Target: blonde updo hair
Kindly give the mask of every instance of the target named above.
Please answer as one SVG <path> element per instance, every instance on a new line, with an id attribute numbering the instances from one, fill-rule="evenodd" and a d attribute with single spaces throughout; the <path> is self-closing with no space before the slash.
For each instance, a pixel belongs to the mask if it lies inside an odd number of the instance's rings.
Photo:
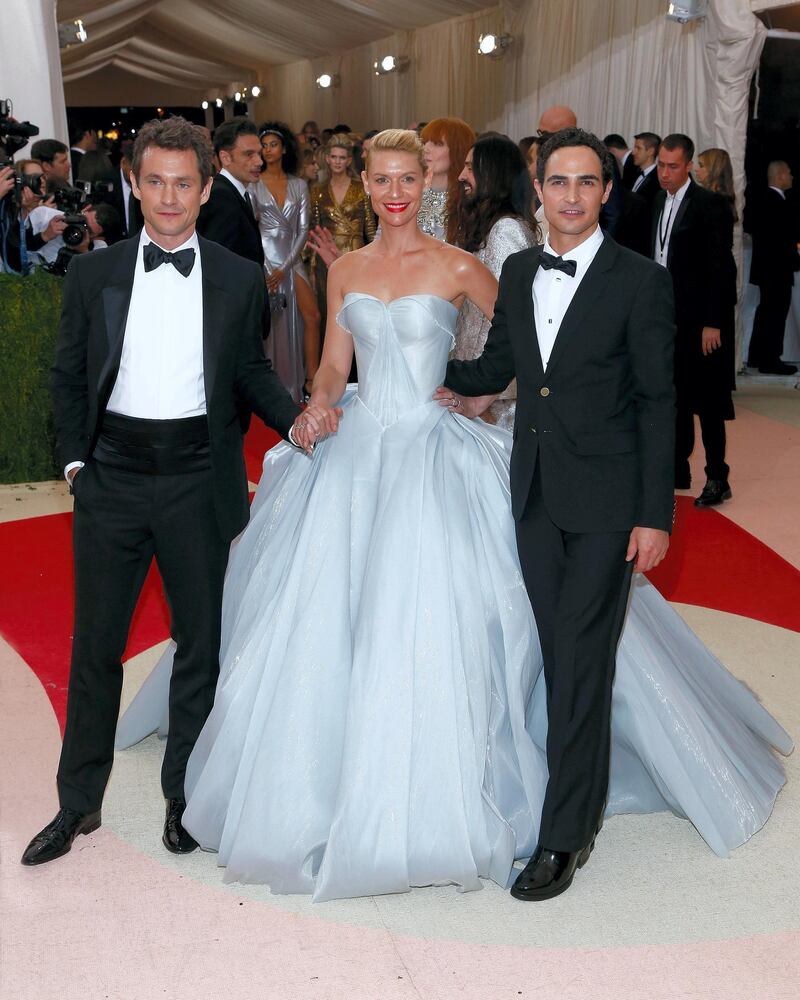
<path id="1" fill-rule="evenodd" d="M 386 151 L 407 153 L 416 157 L 423 172 L 427 169 L 424 153 L 424 144 L 416 132 L 412 130 L 398 129 L 387 129 L 378 133 L 372 138 L 370 148 L 365 157 L 365 169 L 369 171 L 369 164 L 373 154 Z"/>

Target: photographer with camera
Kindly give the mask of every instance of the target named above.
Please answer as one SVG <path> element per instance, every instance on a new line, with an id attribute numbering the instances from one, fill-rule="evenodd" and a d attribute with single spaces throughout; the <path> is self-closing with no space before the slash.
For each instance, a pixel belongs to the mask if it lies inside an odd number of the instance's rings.
<path id="1" fill-rule="evenodd" d="M 29 122 L 17 122 L 12 115 L 12 104 L 10 100 L 0 98 L 0 270 L 27 273 L 28 265 L 29 234 L 26 229 L 25 218 L 31 206 L 37 203 L 32 193 L 34 184 L 41 188 L 42 179 L 28 180 L 14 169 L 13 155 L 26 146 L 30 138 L 38 134 L 39 128 Z M 43 240 L 37 239 L 30 249 L 35 249 L 42 245 Z"/>
<path id="2" fill-rule="evenodd" d="M 55 206 L 42 205 L 37 207 L 30 213 L 29 222 L 34 236 L 41 235 L 46 241 L 35 255 L 39 262 L 46 264 L 51 273 L 64 275 L 71 259 L 75 255 L 106 247 L 121 237 L 121 222 L 115 208 L 106 204 L 83 204 L 85 196 L 81 191 L 62 190 L 55 192 Z"/>
<path id="3" fill-rule="evenodd" d="M 54 139 L 42 139 L 37 141 L 31 146 L 30 156 L 41 164 L 45 177 L 45 181 L 49 181 L 52 176 L 69 183 L 71 166 L 68 148 L 64 143 Z"/>

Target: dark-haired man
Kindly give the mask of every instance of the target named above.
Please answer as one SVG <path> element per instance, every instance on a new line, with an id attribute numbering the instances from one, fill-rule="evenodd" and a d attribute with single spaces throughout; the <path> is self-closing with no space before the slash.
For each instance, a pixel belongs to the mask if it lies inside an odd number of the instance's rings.
<path id="1" fill-rule="evenodd" d="M 264 257 L 259 231 L 247 185 L 258 180 L 262 169 L 261 145 L 256 126 L 246 117 L 237 117 L 221 124 L 213 133 L 214 151 L 222 168 L 214 179 L 208 200 L 201 209 L 197 224 L 197 231 L 207 239 L 218 243 L 237 254 L 263 266 Z"/>
<path id="2" fill-rule="evenodd" d="M 218 671 L 222 585 L 231 541 L 246 525 L 249 513 L 247 482 L 237 407 L 243 398 L 262 419 L 305 449 L 325 432 L 312 406 L 296 424 L 299 411 L 262 355 L 260 329 L 264 285 L 262 268 L 195 234 L 195 221 L 210 192 L 211 149 L 203 130 L 180 118 L 151 122 L 141 129 L 133 152 L 132 183 L 146 222 L 140 236 L 74 260 L 67 275 L 52 380 L 58 451 L 74 495 L 75 620 L 66 727 L 58 775 L 60 811 L 24 850 L 23 865 L 44 864 L 68 852 L 76 836 L 97 829 L 105 786 L 111 769 L 122 674 L 121 660 L 135 604 L 153 556 L 157 560 L 171 609 L 171 633 L 177 644 L 169 696 L 170 729 L 162 771 L 162 788 L 168 804 L 163 841 L 169 851 L 186 854 L 197 846 L 182 827 L 185 764 L 212 704 Z"/>
<path id="3" fill-rule="evenodd" d="M 34 143 L 31 148 L 30 156 L 41 164 L 46 183 L 53 178 L 69 183 L 71 165 L 67 145 L 55 139 L 42 139 Z"/>
<path id="4" fill-rule="evenodd" d="M 608 151 L 593 134 L 569 128 L 547 139 L 539 153 L 536 188 L 550 226 L 546 244 L 509 256 L 503 268 L 494 316 L 483 355 L 475 361 L 450 362 L 441 396 L 457 392 L 473 397 L 501 391 L 516 375 L 518 394 L 511 465 L 511 494 L 521 566 L 541 639 L 548 698 L 548 781 L 535 853 L 511 890 L 516 898 L 531 901 L 551 898 L 569 888 L 577 868 L 587 862 L 605 807 L 609 766 L 611 693 L 617 645 L 624 618 L 631 570 L 645 571 L 659 563 L 667 551 L 673 511 L 672 480 L 674 417 L 672 358 L 674 334 L 672 291 L 668 276 L 649 259 L 619 246 L 599 228 L 600 209 L 610 194 L 613 167 Z"/>
<path id="5" fill-rule="evenodd" d="M 652 204 L 660 188 L 656 171 L 656 161 L 658 149 L 661 141 L 657 134 L 650 132 L 643 132 L 636 135 L 632 155 L 633 161 L 639 173 L 632 186 L 632 191 L 640 196 L 647 204 L 648 210 L 652 210 Z"/>
<path id="6" fill-rule="evenodd" d="M 606 136 L 603 141 L 606 146 L 615 157 L 618 163 L 623 186 L 628 190 L 632 189 L 633 185 L 641 173 L 635 162 L 632 151 L 628 146 L 626 140 L 619 134 L 613 133 Z"/>
<path id="7" fill-rule="evenodd" d="M 93 129 L 86 128 L 85 124 L 74 124 L 70 129 L 70 151 L 72 175 L 77 178 L 81 159 L 86 152 L 97 150 L 97 132 Z"/>
<path id="8" fill-rule="evenodd" d="M 691 174 L 695 146 L 689 137 L 675 133 L 664 138 L 658 150 L 657 174 L 661 190 L 655 199 L 653 211 L 652 255 L 672 276 L 675 301 L 677 330 L 675 348 L 676 423 L 675 488 L 688 489 L 691 484 L 689 461 L 695 442 L 694 414 L 699 416 L 706 461 L 706 485 L 694 503 L 699 507 L 717 506 L 731 497 L 729 468 L 725 461 L 726 441 L 725 421 L 734 417 L 731 395 L 731 377 L 725 361 L 731 355 L 721 350 L 723 335 L 733 334 L 724 320 L 730 308 L 731 284 L 726 278 L 726 267 L 732 266 L 731 247 L 723 245 L 722 235 L 730 230 L 723 216 L 730 209 L 723 198 L 693 182 Z"/>

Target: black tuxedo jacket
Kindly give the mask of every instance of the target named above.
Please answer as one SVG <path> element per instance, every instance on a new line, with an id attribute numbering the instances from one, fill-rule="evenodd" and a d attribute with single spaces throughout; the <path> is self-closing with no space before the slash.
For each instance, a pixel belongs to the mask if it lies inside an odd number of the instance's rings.
<path id="1" fill-rule="evenodd" d="M 632 154 L 628 154 L 622 169 L 622 184 L 629 190 L 631 190 L 636 180 L 641 174 L 640 168 L 635 163 Z"/>
<path id="2" fill-rule="evenodd" d="M 693 344 L 704 326 L 721 329 L 726 325 L 731 306 L 735 301 L 735 266 L 732 255 L 732 220 L 730 208 L 724 197 L 700 187 L 692 179 L 674 219 L 667 258 L 667 267 L 673 279 L 678 343 L 690 337 Z M 652 222 L 652 257 L 657 246 L 659 222 L 667 193 L 662 189 L 654 199 Z M 731 265 L 733 265 L 733 282 L 731 282 Z"/>
<path id="3" fill-rule="evenodd" d="M 645 178 L 639 188 L 634 193 L 645 201 L 650 211 L 656 197 L 662 190 L 658 178 L 657 169 L 653 169 Z"/>
<path id="4" fill-rule="evenodd" d="M 237 406 L 243 402 L 285 438 L 299 411 L 263 355 L 260 322 L 265 287 L 262 270 L 214 243 L 199 238 L 203 280 L 203 355 L 205 390 L 218 524 L 225 538 L 232 539 L 247 523 L 249 512 L 247 481 Z M 62 465 L 89 459 L 95 446 L 107 404 L 118 374 L 140 238 L 133 238 L 102 251 L 73 258 L 65 280 L 61 318 L 51 376 L 58 455 Z"/>
<path id="5" fill-rule="evenodd" d="M 118 168 L 116 172 L 114 188 L 109 198 L 109 202 L 114 206 L 118 213 L 123 227 L 123 232 L 126 238 L 136 235 L 140 232 L 143 226 L 143 218 L 139 199 L 131 192 L 129 199 L 128 212 L 126 216 L 121 176 Z"/>
<path id="6" fill-rule="evenodd" d="M 220 244 L 235 253 L 262 266 L 264 259 L 258 224 L 252 212 L 248 209 L 245 201 L 230 181 L 219 173 L 214 179 L 209 199 L 202 207 L 197 222 L 197 232 L 207 239 Z"/>
<path id="7" fill-rule="evenodd" d="M 749 281 L 754 284 L 793 285 L 794 274 L 800 267 L 800 257 L 797 251 L 797 243 L 800 236 L 795 224 L 794 206 L 774 190 L 768 187 L 758 201 L 752 216 L 753 253 Z"/>
<path id="8" fill-rule="evenodd" d="M 537 460 L 540 467 L 544 503 L 552 522 L 568 532 L 628 531 L 636 525 L 671 531 L 673 508 L 674 441 L 675 410 L 672 374 L 674 330 L 672 291 L 668 273 L 652 261 L 622 247 L 606 236 L 565 314 L 545 373 L 538 345 L 531 286 L 538 269 L 542 247 L 535 247 L 510 256 L 503 267 L 493 321 L 482 356 L 475 361 L 449 362 L 445 385 L 468 396 L 499 392 L 516 376 L 518 393 L 511 464 L 512 510 L 518 520 L 524 512 Z"/>

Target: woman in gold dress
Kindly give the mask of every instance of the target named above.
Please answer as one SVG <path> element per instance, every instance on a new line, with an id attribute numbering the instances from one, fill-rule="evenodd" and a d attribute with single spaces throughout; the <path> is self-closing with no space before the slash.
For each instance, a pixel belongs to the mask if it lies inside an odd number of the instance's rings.
<path id="1" fill-rule="evenodd" d="M 328 170 L 328 178 L 314 187 L 311 192 L 311 228 L 322 227 L 330 232 L 340 253 L 344 254 L 361 247 L 374 239 L 376 230 L 374 214 L 362 183 L 353 170 L 353 143 L 345 134 L 337 134 L 332 137 L 328 144 L 325 158 Z M 319 254 L 315 254 L 312 266 L 318 304 L 323 317 L 321 329 L 325 329 L 327 285 L 327 267 Z"/>

